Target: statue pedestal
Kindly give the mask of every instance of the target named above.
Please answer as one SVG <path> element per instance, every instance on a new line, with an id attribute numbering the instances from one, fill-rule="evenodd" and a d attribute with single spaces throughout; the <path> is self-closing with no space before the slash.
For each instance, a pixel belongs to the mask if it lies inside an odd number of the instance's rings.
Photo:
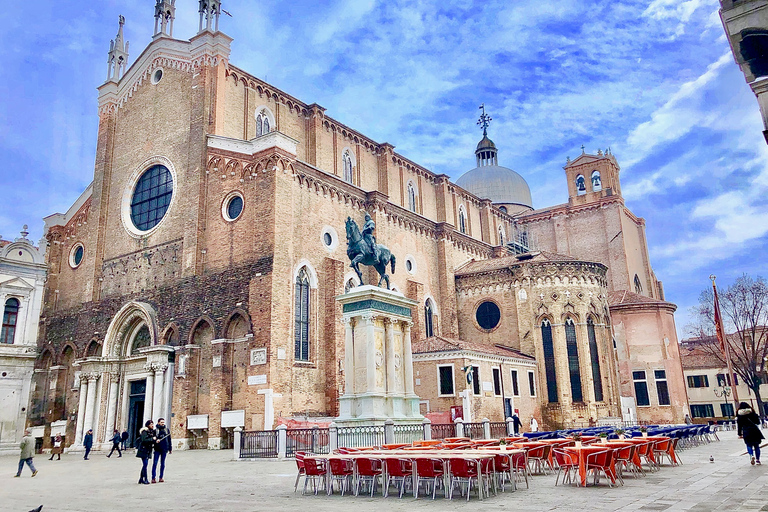
<path id="1" fill-rule="evenodd" d="M 398 423 L 419 423 L 424 419 L 419 410 L 419 398 L 414 392 L 414 384 L 411 343 L 411 307 L 417 303 L 405 297 L 401 293 L 367 285 L 358 287 L 335 299 L 342 305 L 345 328 L 345 393 L 340 398 L 340 416 L 334 420 L 340 426 L 364 424 L 369 425 L 383 424 L 385 420 L 391 419 Z"/>

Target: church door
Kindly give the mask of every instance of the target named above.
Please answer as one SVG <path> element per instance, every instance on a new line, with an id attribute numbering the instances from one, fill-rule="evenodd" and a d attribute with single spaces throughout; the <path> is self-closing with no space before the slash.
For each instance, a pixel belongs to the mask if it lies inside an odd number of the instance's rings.
<path id="1" fill-rule="evenodd" d="M 133 447 L 139 436 L 140 431 L 143 426 L 144 408 L 145 401 L 146 379 L 134 381 L 130 382 L 128 429 L 127 431 L 129 435 L 128 445 Z"/>

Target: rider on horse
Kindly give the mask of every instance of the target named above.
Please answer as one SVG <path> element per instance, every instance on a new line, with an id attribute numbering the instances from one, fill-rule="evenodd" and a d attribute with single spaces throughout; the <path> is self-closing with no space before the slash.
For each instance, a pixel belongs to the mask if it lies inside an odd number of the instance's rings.
<path id="1" fill-rule="evenodd" d="M 363 238 L 369 246 L 371 253 L 377 261 L 380 257 L 379 250 L 377 245 L 375 236 L 372 234 L 375 229 L 375 223 L 372 219 L 370 215 L 366 212 L 365 219 L 365 223 L 362 232 Z"/>

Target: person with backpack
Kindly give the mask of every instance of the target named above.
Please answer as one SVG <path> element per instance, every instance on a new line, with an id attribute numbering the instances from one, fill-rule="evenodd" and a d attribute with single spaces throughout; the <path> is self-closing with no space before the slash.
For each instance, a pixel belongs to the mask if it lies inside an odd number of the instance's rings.
<path id="1" fill-rule="evenodd" d="M 118 458 L 122 457 L 121 448 L 120 450 L 121 437 L 120 433 L 116 428 L 111 439 L 113 444 L 111 450 L 107 456 L 108 459 L 116 449 L 118 452 Z"/>
<path id="2" fill-rule="evenodd" d="M 747 402 L 741 402 L 737 411 L 737 420 L 738 436 L 743 439 L 746 445 L 747 451 L 750 456 L 750 461 L 751 465 L 760 464 L 760 444 L 764 437 L 760 428 L 761 422 L 759 417 L 749 405 Z"/>

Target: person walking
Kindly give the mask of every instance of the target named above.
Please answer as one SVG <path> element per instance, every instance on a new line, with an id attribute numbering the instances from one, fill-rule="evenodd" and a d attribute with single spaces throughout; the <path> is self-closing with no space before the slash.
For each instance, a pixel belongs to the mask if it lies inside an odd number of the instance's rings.
<path id="1" fill-rule="evenodd" d="M 123 431 L 121 435 L 121 447 L 123 451 L 125 451 L 127 447 L 127 443 L 129 436 L 127 431 Z"/>
<path id="2" fill-rule="evenodd" d="M 522 423 L 519 418 L 516 412 L 512 415 L 513 427 L 513 431 L 515 436 L 519 435 L 520 428 L 522 427 Z"/>
<path id="3" fill-rule="evenodd" d="M 93 445 L 93 432 L 90 428 L 85 435 L 83 441 L 83 445 L 85 449 L 84 460 L 88 460 L 88 457 Z"/>
<path id="4" fill-rule="evenodd" d="M 163 418 L 159 418 L 156 427 L 157 435 L 156 433 L 157 440 L 154 447 L 154 453 L 152 471 L 152 478 L 151 483 L 157 483 L 156 478 L 156 471 L 159 460 L 160 463 L 159 483 L 164 482 L 163 476 L 164 476 L 165 463 L 166 455 L 172 453 L 172 442 L 170 432 L 170 428 L 166 427 L 165 422 Z"/>
<path id="5" fill-rule="evenodd" d="M 50 457 L 49 460 L 53 460 L 54 456 L 58 456 L 57 460 L 60 460 L 62 451 L 63 453 L 63 440 L 61 435 L 57 434 L 54 439 Z"/>
<path id="6" fill-rule="evenodd" d="M 748 454 L 750 455 L 750 461 L 751 465 L 760 464 L 760 444 L 764 437 L 760 429 L 760 418 L 746 402 L 741 402 L 737 411 L 737 420 L 738 436 L 743 439 L 746 445 Z"/>
<path id="7" fill-rule="evenodd" d="M 121 440 L 121 436 L 120 432 L 115 428 L 113 435 L 111 439 L 112 443 L 112 447 L 109 453 L 106 457 L 109 458 L 116 449 L 118 452 L 118 457 L 119 459 L 122 455 L 120 447 Z"/>
<path id="8" fill-rule="evenodd" d="M 153 446 L 157 440 L 156 433 L 152 420 L 147 420 L 144 427 L 140 431 L 140 436 L 137 442 L 136 456 L 142 460 L 142 467 L 138 483 L 141 484 L 151 484 L 150 483 L 147 477 L 147 469 L 149 460 L 152 456 Z"/>
<path id="9" fill-rule="evenodd" d="M 531 417 L 530 424 L 530 432 L 538 432 L 538 423 L 535 417 Z"/>
<path id="10" fill-rule="evenodd" d="M 26 463 L 32 472 L 32 478 L 38 473 L 33 463 L 34 452 L 35 444 L 34 440 L 31 436 L 31 430 L 26 429 L 20 445 L 20 458 L 18 466 L 18 470 L 15 477 L 20 477 L 25 463 Z"/>

